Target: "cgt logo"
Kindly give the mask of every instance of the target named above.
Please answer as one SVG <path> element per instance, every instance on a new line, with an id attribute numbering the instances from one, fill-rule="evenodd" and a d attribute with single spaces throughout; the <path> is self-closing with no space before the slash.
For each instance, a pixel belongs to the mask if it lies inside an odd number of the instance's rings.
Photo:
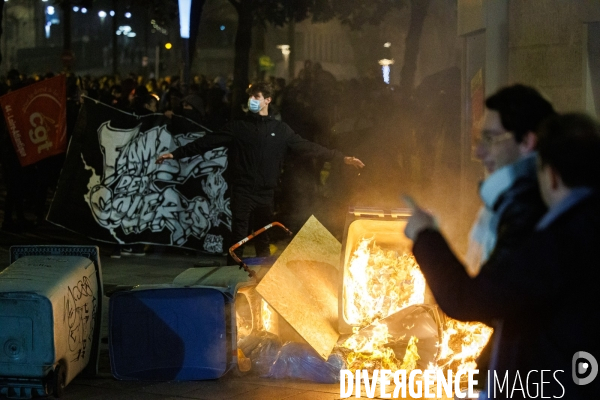
<path id="1" fill-rule="evenodd" d="M 598 373 L 598 363 L 594 356 L 587 352 L 583 351 L 579 351 L 574 354 L 572 360 L 572 377 L 575 384 L 580 385 L 586 385 L 592 382 L 596 377 Z"/>
<path id="2" fill-rule="evenodd" d="M 53 143 L 49 140 L 48 135 L 48 125 L 56 122 L 38 112 L 34 112 L 36 113 L 31 114 L 29 121 L 33 129 L 29 130 L 29 137 L 32 143 L 39 146 L 37 147 L 38 155 L 43 150 L 47 151 L 52 148 Z"/>

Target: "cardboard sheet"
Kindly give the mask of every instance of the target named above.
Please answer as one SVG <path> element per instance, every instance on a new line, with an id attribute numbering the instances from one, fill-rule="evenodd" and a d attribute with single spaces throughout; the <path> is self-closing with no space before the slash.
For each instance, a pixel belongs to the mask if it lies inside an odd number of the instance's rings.
<path id="1" fill-rule="evenodd" d="M 341 245 L 335 238 L 313 215 L 306 223 L 276 261 L 257 287 L 258 292 L 276 312 L 280 314 L 317 352 L 322 358 L 327 359 L 339 337 L 338 328 L 338 295 L 339 275 L 338 266 L 340 261 Z"/>

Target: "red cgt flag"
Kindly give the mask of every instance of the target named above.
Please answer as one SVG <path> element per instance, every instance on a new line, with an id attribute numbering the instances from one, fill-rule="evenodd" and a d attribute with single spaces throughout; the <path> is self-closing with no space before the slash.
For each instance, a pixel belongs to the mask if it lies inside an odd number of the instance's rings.
<path id="1" fill-rule="evenodd" d="M 37 162 L 48 157 L 65 152 L 67 147 L 66 134 L 66 79 L 64 75 L 59 76 L 33 84 L 0 97 L 0 104 L 3 111 L 10 136 L 21 165 L 26 166 Z"/>

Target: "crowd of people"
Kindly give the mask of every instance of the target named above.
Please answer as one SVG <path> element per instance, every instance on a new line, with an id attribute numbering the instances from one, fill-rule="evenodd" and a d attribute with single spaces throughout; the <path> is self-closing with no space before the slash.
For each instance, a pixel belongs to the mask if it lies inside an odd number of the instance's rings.
<path id="1" fill-rule="evenodd" d="M 571 379 L 571 358 L 581 350 L 600 356 L 594 319 L 598 314 L 593 275 L 600 232 L 598 188 L 600 181 L 600 128 L 597 122 L 582 114 L 558 115 L 551 103 L 533 88 L 517 84 L 500 90 L 486 100 L 485 122 L 475 153 L 489 173 L 479 188 L 482 205 L 473 228 L 466 266 L 454 255 L 433 216 L 410 201 L 413 212 L 405 234 L 415 241 L 414 253 L 442 310 L 454 319 L 482 321 L 497 329 L 480 361 L 480 369 L 498 373 L 535 370 L 565 370 L 568 378 L 549 384 L 546 391 L 558 397 L 566 391 L 568 399 L 593 398 L 598 385 L 580 386 Z M 459 162 L 460 110 L 442 106 L 460 97 L 460 71 L 449 70 L 422 82 L 408 101 L 376 77 L 339 82 L 318 64 L 307 63 L 291 83 L 281 78 L 269 78 L 274 91 L 268 95 L 272 106 L 263 117 L 283 121 L 303 138 L 360 158 L 372 169 L 367 182 L 356 182 L 356 172 L 337 170 L 316 155 L 310 161 L 288 158 L 275 195 L 275 210 L 294 231 L 320 206 L 316 198 L 330 198 L 330 206 L 342 211 L 352 201 L 385 201 L 385 189 L 397 196 L 398 180 L 406 191 L 415 190 L 452 206 L 451 197 L 444 195 L 444 184 L 434 184 L 435 173 L 420 170 L 423 165 L 441 170 L 454 168 L 453 162 Z M 231 80 L 196 75 L 188 88 L 183 88 L 178 77 L 145 80 L 138 76 L 93 78 L 72 76 L 67 79 L 67 133 L 71 135 L 83 95 L 135 114 L 162 113 L 172 121 L 173 127 L 190 121 L 216 132 L 231 119 Z M 25 207 L 31 207 L 38 221 L 43 221 L 48 190 L 54 188 L 64 155 L 50 158 L 27 168 L 20 167 L 3 122 L 0 126 L 0 160 L 7 191 L 2 229 L 16 231 L 30 228 L 33 223 L 25 218 Z M 37 79 L 11 71 L 1 85 L 0 95 L 34 83 Z M 180 150 L 169 158 L 179 158 L 193 153 Z M 356 197 L 339 197 L 342 192 Z M 449 187 L 456 188 L 455 181 L 450 180 Z"/>
<path id="2" fill-rule="evenodd" d="M 346 134 L 348 130 L 363 130 L 377 125 L 393 92 L 377 77 L 343 81 L 338 81 L 318 63 L 307 62 L 296 78 L 288 83 L 284 78 L 266 77 L 273 89 L 270 112 L 276 119 L 286 122 L 294 131 L 304 138 L 330 148 L 340 148 L 346 152 L 353 152 L 350 142 L 340 140 L 340 134 Z M 104 76 L 100 77 L 67 75 L 67 136 L 71 137 L 74 131 L 81 103 L 87 97 L 103 102 L 121 110 L 139 115 L 162 113 L 170 119 L 172 131 L 189 131 L 190 120 L 204 130 L 217 131 L 231 119 L 232 79 L 221 77 L 208 78 L 203 75 L 195 75 L 187 88 L 178 76 L 168 76 L 158 80 L 150 79 L 132 73 L 126 76 Z M 65 155 L 52 157 L 34 165 L 23 168 L 19 164 L 3 120 L 0 126 L 2 177 L 7 190 L 2 229 L 10 231 L 23 231 L 43 222 L 48 206 L 48 199 L 57 182 Z M 344 174 L 338 171 L 331 171 L 330 163 L 314 158 L 308 161 L 290 157 L 286 162 L 276 194 L 276 214 L 296 231 L 326 196 L 331 197 L 332 187 L 341 187 Z M 11 69 L 6 77 L 0 79 L 0 96 L 56 75 L 50 73 L 43 75 L 27 76 Z M 25 217 L 25 210 L 34 214 L 34 218 Z M 364 98 L 357 106 L 355 98 Z"/>

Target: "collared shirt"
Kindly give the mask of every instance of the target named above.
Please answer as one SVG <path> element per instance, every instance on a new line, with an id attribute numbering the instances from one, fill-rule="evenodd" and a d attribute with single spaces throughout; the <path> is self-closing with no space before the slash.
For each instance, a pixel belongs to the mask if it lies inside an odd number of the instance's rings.
<path id="1" fill-rule="evenodd" d="M 557 204 L 550 208 L 548 212 L 544 215 L 537 225 L 535 229 L 539 231 L 546 228 L 554 222 L 557 218 L 582 201 L 593 194 L 594 190 L 589 187 L 578 187 L 570 190 L 569 194 Z"/>

